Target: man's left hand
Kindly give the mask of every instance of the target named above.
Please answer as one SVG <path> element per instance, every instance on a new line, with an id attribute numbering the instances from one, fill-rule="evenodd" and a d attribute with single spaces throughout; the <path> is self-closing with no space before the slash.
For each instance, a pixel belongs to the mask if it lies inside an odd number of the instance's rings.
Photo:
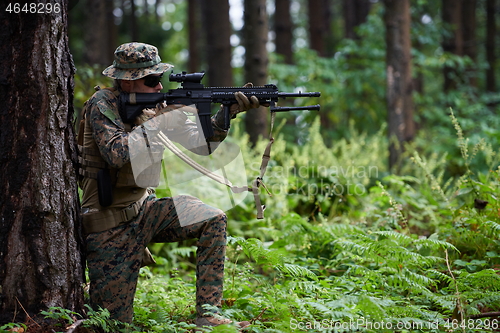
<path id="1" fill-rule="evenodd" d="M 260 105 L 258 98 L 255 96 L 251 96 L 249 99 L 243 92 L 239 91 L 234 94 L 236 99 L 238 103 L 236 104 L 231 105 L 230 110 L 230 114 L 233 116 L 241 112 L 247 111 L 254 108 L 258 108 Z M 253 87 L 253 85 L 250 81 L 249 83 L 246 83 L 243 87 L 247 88 L 249 87 Z"/>

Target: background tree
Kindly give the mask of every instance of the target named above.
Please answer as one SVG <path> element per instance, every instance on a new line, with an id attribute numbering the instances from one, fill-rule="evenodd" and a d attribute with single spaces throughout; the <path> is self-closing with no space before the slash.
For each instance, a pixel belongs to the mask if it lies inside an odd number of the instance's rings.
<path id="1" fill-rule="evenodd" d="M 138 22 L 137 16 L 138 16 L 136 11 L 137 9 L 135 0 L 130 0 L 129 5 L 130 3 L 130 13 L 128 17 L 129 22 L 130 20 L 130 26 L 129 24 L 130 30 L 130 35 L 131 41 L 138 41 L 139 39 L 139 31 Z"/>
<path id="2" fill-rule="evenodd" d="M 487 23 L 486 24 L 486 40 L 485 44 L 486 50 L 486 59 L 488 64 L 488 68 L 486 71 L 486 90 L 490 92 L 496 92 L 496 80 L 495 76 L 496 68 L 496 51 L 495 38 L 497 29 L 496 28 L 496 24 L 495 15 L 497 12 L 497 0 L 487 0 L 486 3 Z"/>
<path id="3" fill-rule="evenodd" d="M 268 19 L 265 0 L 244 0 L 244 37 L 245 55 L 244 74 L 246 82 L 251 82 L 255 85 L 263 85 L 267 83 L 268 57 L 267 51 L 268 31 Z M 264 107 L 246 111 L 245 120 L 246 130 L 250 137 L 250 141 L 254 144 L 258 141 L 259 137 L 267 137 L 267 121 L 268 110 Z"/>
<path id="4" fill-rule="evenodd" d="M 387 94 L 388 126 L 388 132 L 390 141 L 389 150 L 389 167 L 392 168 L 396 166 L 399 161 L 403 147 L 404 142 L 411 141 L 415 135 L 415 129 L 413 115 L 413 109 L 411 63 L 411 51 L 410 28 L 411 19 L 410 14 L 410 5 L 409 0 L 385 0 L 385 15 L 384 17 L 386 30 Z M 397 142 L 393 142 L 394 138 Z"/>
<path id="5" fill-rule="evenodd" d="M 84 61 L 89 64 L 109 65 L 113 59 L 113 54 L 117 44 L 116 33 L 116 26 L 114 22 L 113 9 L 114 9 L 113 2 L 109 1 L 91 0 L 85 0 L 87 10 L 82 13 L 85 15 L 85 29 L 86 33 L 83 35 L 84 39 Z"/>
<path id="6" fill-rule="evenodd" d="M 368 0 L 343 0 L 343 14 L 344 21 L 345 37 L 351 39 L 359 39 L 359 35 L 357 34 L 356 29 L 358 27 L 366 21 L 371 7 L 371 2 Z"/>
<path id="7" fill-rule="evenodd" d="M 228 0 L 214 0 L 212 1 L 201 1 L 202 7 L 203 25 L 203 29 L 205 33 L 205 41 L 207 64 L 208 79 L 207 83 L 211 86 L 233 86 L 233 77 L 231 63 L 231 49 L 230 38 L 232 31 L 231 25 L 229 19 L 229 4 Z"/>
<path id="8" fill-rule="evenodd" d="M 328 38 L 331 34 L 331 17 L 330 0 L 308 0 L 309 34 L 310 45 L 311 49 L 317 51 L 320 56 L 326 56 L 328 52 Z"/>
<path id="9" fill-rule="evenodd" d="M 188 27 L 189 56 L 188 65 L 187 67 L 189 72 L 195 72 L 200 70 L 201 64 L 201 56 L 200 52 L 202 44 L 200 42 L 202 33 L 201 28 L 201 5 L 200 0 L 189 0 L 188 3 L 188 21 L 187 19 Z"/>
<path id="10" fill-rule="evenodd" d="M 478 82 L 477 79 L 478 73 L 476 68 L 478 51 L 477 45 L 476 26 L 476 14 L 477 0 L 462 0 L 462 22 L 463 44 L 463 56 L 468 56 L 473 63 L 468 67 L 467 74 L 467 79 L 469 84 L 474 87 L 477 87 Z"/>
<path id="11" fill-rule="evenodd" d="M 459 56 L 463 56 L 463 44 L 462 21 L 462 0 L 442 0 L 442 18 L 443 22 L 446 27 L 442 42 L 443 51 Z M 446 92 L 457 88 L 458 81 L 461 81 L 459 72 L 457 70 L 456 66 L 447 64 L 443 67 L 444 83 L 444 91 Z"/>
<path id="12" fill-rule="evenodd" d="M 83 311 L 83 297 L 82 284 L 84 280 L 83 267 L 80 245 L 79 203 L 75 170 L 77 160 L 75 139 L 72 125 L 73 117 L 73 79 L 74 69 L 67 38 L 67 2 L 46 2 L 60 5 L 60 12 L 49 14 L 8 13 L 5 4 L 1 5 L 0 20 L 3 27 L 0 32 L 0 40 L 3 45 L 11 45 L 0 49 L 0 62 L 7 65 L 0 68 L 0 121 L 2 128 L 0 136 L 0 186 L 1 192 L 0 203 L 0 322 L 23 321 L 25 313 L 20 306 L 32 317 L 50 306 L 58 306 L 77 311 Z"/>
<path id="13" fill-rule="evenodd" d="M 276 53 L 283 55 L 286 64 L 293 64 L 293 25 L 291 16 L 290 11 L 290 0 L 276 0 L 275 3 L 276 7 L 274 15 L 274 25 L 275 37 Z"/>

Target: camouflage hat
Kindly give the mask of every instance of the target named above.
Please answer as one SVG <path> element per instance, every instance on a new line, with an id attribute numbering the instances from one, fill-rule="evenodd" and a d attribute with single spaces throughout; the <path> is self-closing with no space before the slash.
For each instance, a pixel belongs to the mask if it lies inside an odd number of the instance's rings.
<path id="1" fill-rule="evenodd" d="M 115 51 L 113 65 L 110 66 L 103 71 L 103 75 L 116 79 L 133 80 L 139 79 L 151 74 L 161 74 L 175 66 L 167 63 L 162 63 L 156 47 L 148 44 L 134 42 L 122 44 Z"/>

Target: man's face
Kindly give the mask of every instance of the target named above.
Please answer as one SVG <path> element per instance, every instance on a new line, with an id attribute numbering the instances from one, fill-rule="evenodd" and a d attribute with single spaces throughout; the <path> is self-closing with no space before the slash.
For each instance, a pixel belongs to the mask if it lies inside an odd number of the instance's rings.
<path id="1" fill-rule="evenodd" d="M 147 82 L 147 77 L 136 80 L 121 80 L 121 86 L 123 91 L 129 93 L 159 93 L 163 88 L 163 87 L 160 81 L 153 87 L 146 85 L 145 82 Z M 155 77 L 160 77 L 160 74 L 149 75 Z"/>

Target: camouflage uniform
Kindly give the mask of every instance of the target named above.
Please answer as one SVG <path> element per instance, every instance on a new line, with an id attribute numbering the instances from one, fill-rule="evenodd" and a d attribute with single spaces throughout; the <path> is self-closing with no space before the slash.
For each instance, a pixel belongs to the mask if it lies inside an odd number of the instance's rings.
<path id="1" fill-rule="evenodd" d="M 83 191 L 82 207 L 87 211 L 100 213 L 124 208 L 144 200 L 136 217 L 108 230 L 92 232 L 87 235 L 87 262 L 89 270 L 91 304 L 109 309 L 113 319 L 131 323 L 133 315 L 133 300 L 145 247 L 151 242 L 174 242 L 189 239 L 197 238 L 196 295 L 196 308 L 199 316 L 203 314 L 202 304 L 221 306 L 226 240 L 226 216 L 222 211 L 205 204 L 195 197 L 187 196 L 176 197 L 175 207 L 172 198 L 156 198 L 154 194 L 148 195 L 145 189 L 129 183 L 119 186 L 113 186 L 113 204 L 107 208 L 99 205 L 96 181 L 87 171 L 80 183 Z M 118 175 L 130 165 L 130 156 L 128 142 L 130 129 L 120 118 L 117 105 L 117 95 L 107 88 L 96 92 L 88 102 L 87 107 L 84 140 L 86 146 L 96 145 L 100 156 L 108 166 L 117 170 Z M 156 48 L 150 46 L 144 51 L 155 51 L 146 53 L 154 64 L 141 71 L 132 69 L 123 74 L 108 67 L 103 73 L 111 77 L 125 79 L 138 79 L 145 73 L 161 73 L 172 65 L 159 63 Z M 196 126 L 193 122 L 187 120 L 181 136 L 168 135 L 174 141 L 193 141 L 200 140 Z M 221 141 L 227 136 L 227 131 L 221 130 L 222 119 L 220 112 L 213 117 L 212 122 L 215 134 L 210 141 Z M 188 218 L 208 212 L 214 217 L 183 227 L 179 223 L 179 218 Z M 123 59 L 145 44 L 132 43 L 120 46 Z"/>

